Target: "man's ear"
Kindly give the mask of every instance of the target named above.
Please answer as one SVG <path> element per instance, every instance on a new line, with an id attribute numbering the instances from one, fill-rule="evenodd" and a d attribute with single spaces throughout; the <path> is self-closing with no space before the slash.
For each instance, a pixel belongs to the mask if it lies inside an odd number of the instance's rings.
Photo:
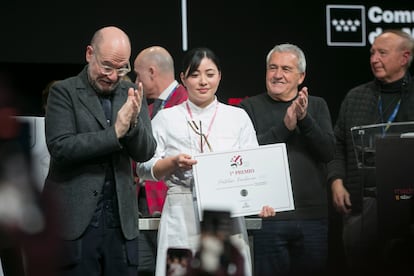
<path id="1" fill-rule="evenodd" d="M 86 49 L 85 57 L 87 62 L 89 63 L 92 58 L 94 52 L 92 46 L 90 45 L 88 45 Z"/>

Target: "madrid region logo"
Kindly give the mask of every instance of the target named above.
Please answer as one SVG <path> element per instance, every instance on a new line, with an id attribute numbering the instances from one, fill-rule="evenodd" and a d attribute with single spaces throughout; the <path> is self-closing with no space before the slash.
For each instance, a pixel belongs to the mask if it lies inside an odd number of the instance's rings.
<path id="1" fill-rule="evenodd" d="M 327 42 L 328 46 L 366 46 L 366 32 L 365 11 L 365 7 L 361 5 L 326 5 L 326 18 Z"/>

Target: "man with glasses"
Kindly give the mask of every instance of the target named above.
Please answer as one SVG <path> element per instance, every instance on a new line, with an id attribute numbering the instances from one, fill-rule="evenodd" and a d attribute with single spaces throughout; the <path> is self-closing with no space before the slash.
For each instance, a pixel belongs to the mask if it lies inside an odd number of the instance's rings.
<path id="1" fill-rule="evenodd" d="M 94 55 L 93 56 L 97 63 L 100 68 L 101 73 L 107 76 L 112 75 L 116 70 L 116 74 L 120 77 L 122 77 L 129 73 L 131 70 L 129 60 L 126 64 L 119 68 L 114 68 L 110 65 L 103 64 L 98 57 L 98 55 L 96 54 Z M 92 49 L 93 51 L 93 48 L 94 47 L 90 46 Z"/>
<path id="2" fill-rule="evenodd" d="M 138 209 L 135 185 L 131 165 L 131 159 L 137 162 L 142 162 L 151 158 L 154 154 L 156 143 L 153 137 L 146 101 L 142 101 L 143 93 L 142 83 L 137 85 L 121 80 L 130 70 L 129 62 L 131 49 L 129 38 L 123 31 L 116 27 L 110 26 L 97 30 L 86 50 L 86 67 L 76 76 L 60 81 L 52 87 L 49 95 L 45 120 L 46 128 L 46 142 L 51 156 L 49 174 L 45 182 L 44 193 L 55 197 L 60 217 L 62 244 L 62 258 L 58 269 L 64 275 L 137 275 L 138 257 Z"/>
<path id="3" fill-rule="evenodd" d="M 351 128 L 356 126 L 397 122 L 409 122 L 414 120 L 414 81 L 409 70 L 413 60 L 414 50 L 414 41 L 411 35 L 399 29 L 387 29 L 377 36 L 371 46 L 369 60 L 372 73 L 374 78 L 349 90 L 342 102 L 334 128 L 336 140 L 335 157 L 328 167 L 330 186 L 332 193 L 333 208 L 343 217 L 342 239 L 345 255 L 346 273 L 352 274 L 391 275 L 403 275 L 409 268 L 412 275 L 412 268 L 403 261 L 410 257 L 404 253 L 403 247 L 409 246 L 409 241 L 396 239 L 383 248 L 378 227 L 378 216 L 376 186 L 376 170 L 372 169 L 369 170 L 358 168 Z M 393 248 L 397 254 L 391 254 Z M 398 217 L 402 214 L 394 214 Z"/>

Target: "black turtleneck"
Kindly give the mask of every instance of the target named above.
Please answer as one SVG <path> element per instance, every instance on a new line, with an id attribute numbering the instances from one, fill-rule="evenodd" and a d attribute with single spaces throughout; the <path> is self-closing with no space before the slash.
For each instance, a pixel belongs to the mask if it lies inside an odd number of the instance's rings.
<path id="1" fill-rule="evenodd" d="M 379 83 L 380 87 L 382 106 L 382 114 L 380 114 L 382 118 L 381 117 L 382 122 L 387 122 L 390 116 L 396 107 L 398 102 L 401 98 L 402 91 L 403 87 L 403 85 L 405 82 L 405 77 L 401 79 L 391 83 Z"/>

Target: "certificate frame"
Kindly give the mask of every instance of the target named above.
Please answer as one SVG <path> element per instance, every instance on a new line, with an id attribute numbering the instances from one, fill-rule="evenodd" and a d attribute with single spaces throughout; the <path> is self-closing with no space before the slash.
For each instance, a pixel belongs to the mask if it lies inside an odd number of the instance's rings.
<path id="1" fill-rule="evenodd" d="M 232 217 L 255 215 L 259 214 L 263 206 L 268 205 L 273 207 L 277 212 L 294 210 L 294 205 L 289 166 L 286 147 L 285 143 L 275 143 L 277 144 L 264 145 L 253 148 L 198 154 L 193 157 L 198 162 L 193 167 L 194 181 L 195 191 L 200 219 L 202 219 L 203 210 L 225 210 L 230 211 Z"/>

